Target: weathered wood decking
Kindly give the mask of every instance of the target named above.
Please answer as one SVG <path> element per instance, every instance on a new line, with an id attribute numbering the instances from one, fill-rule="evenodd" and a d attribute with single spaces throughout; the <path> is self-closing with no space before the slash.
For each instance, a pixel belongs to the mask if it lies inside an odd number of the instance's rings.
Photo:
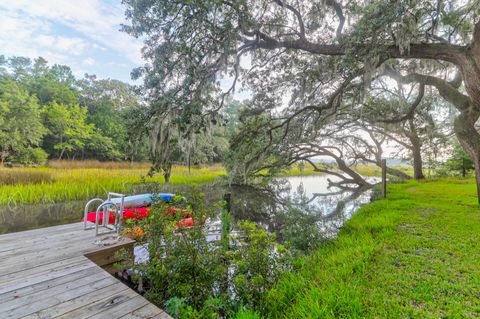
<path id="1" fill-rule="evenodd" d="M 83 230 L 83 222 L 9 234 L 0 235 L 0 318 L 148 318 L 165 319 L 170 318 L 167 314 L 112 276 L 98 265 L 105 266 L 112 262 L 112 251 L 120 247 L 130 247 L 134 242 L 127 238 L 115 239 L 110 235 L 95 237 L 93 230 L 87 231 Z"/>

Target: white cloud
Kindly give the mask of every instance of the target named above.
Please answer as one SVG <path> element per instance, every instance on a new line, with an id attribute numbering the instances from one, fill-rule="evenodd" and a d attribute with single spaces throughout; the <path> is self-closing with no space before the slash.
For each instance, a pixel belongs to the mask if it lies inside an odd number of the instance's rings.
<path id="1" fill-rule="evenodd" d="M 36 43 L 43 47 L 49 47 L 52 49 L 57 51 L 75 55 L 81 55 L 87 46 L 87 44 L 85 40 L 81 38 L 73 38 L 58 36 L 42 35 L 37 36 L 31 39 L 31 40 Z"/>
<path id="2" fill-rule="evenodd" d="M 35 54 L 36 50 L 32 45 L 28 45 L 37 30 L 42 30 L 49 31 L 49 24 L 43 22 L 36 19 L 22 19 L 18 14 L 4 15 L 0 13 L 0 30 L 2 30 L 0 34 L 0 46 L 2 53 L 14 55 L 28 55 Z"/>
<path id="3" fill-rule="evenodd" d="M 58 0 L 44 0 L 40 1 L 22 0 L 4 0 L 0 2 L 0 20 L 8 19 L 12 20 L 21 16 L 20 21 L 12 22 L 16 24 L 23 24 L 23 27 L 29 27 L 23 23 L 27 20 L 48 25 L 52 23 L 59 23 L 74 30 L 89 40 L 92 47 L 95 46 L 108 48 L 121 55 L 125 56 L 133 63 L 137 65 L 143 64 L 140 51 L 142 43 L 126 34 L 119 31 L 120 24 L 124 22 L 123 13 L 123 9 L 119 4 L 113 5 L 107 2 L 98 0 L 62 0 L 60 4 Z M 57 39 L 64 48 L 71 46 L 79 46 L 78 42 L 74 43 L 70 42 L 65 39 Z M 6 35 L 0 35 L 4 39 Z M 0 29 L 4 32 L 4 27 Z"/>
<path id="4" fill-rule="evenodd" d="M 84 59 L 82 62 L 82 64 L 87 65 L 93 65 L 95 64 L 95 60 L 94 59 L 89 57 L 89 58 Z"/>
<path id="5" fill-rule="evenodd" d="M 124 9 L 117 0 L 112 4 L 107 0 L 40 0 L 0 0 L 0 55 L 13 56 L 23 56 L 33 58 L 41 56 L 52 64 L 64 64 L 70 66 L 75 76 L 82 77 L 86 73 L 95 74 L 103 78 L 114 78 L 131 83 L 130 70 L 144 63 L 140 53 L 142 42 L 120 31 L 120 23 L 124 23 Z"/>

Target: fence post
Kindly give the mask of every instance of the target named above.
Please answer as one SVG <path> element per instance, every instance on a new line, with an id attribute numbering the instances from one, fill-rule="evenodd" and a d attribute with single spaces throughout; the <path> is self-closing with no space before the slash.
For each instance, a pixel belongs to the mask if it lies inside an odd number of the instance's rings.
<path id="1" fill-rule="evenodd" d="M 386 174 L 387 168 L 386 159 L 382 159 L 381 163 L 382 175 L 382 192 L 383 198 L 386 198 L 387 194 L 386 183 Z"/>

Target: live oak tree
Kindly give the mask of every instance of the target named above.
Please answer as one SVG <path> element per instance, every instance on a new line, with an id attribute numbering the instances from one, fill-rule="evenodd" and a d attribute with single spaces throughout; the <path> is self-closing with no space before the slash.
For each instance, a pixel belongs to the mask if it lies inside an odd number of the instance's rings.
<path id="1" fill-rule="evenodd" d="M 143 76 L 152 96 L 161 97 L 163 105 L 179 110 L 185 120 L 195 118 L 195 123 L 186 121 L 191 125 L 200 125 L 222 107 L 225 94 L 234 91 L 239 76 L 255 92 L 257 101 L 263 102 L 265 108 L 277 107 L 286 91 L 291 93 L 290 113 L 285 120 L 285 126 L 292 117 L 308 117 L 315 113 L 333 112 L 342 98 L 357 81 L 362 80 L 367 91 L 375 72 L 379 70 L 403 83 L 419 83 L 434 87 L 443 98 L 455 106 L 458 112 L 454 125 L 455 134 L 475 165 L 477 188 L 480 195 L 480 135 L 474 126 L 480 115 L 480 22 L 478 17 L 480 6 L 479 0 L 454 1 L 429 0 L 393 1 L 389 0 L 353 1 L 323 0 L 319 1 L 253 0 L 226 1 L 210 0 L 191 0 L 187 1 L 123 0 L 127 7 L 126 15 L 131 23 L 123 29 L 134 36 L 145 38 L 144 56 L 151 62 L 136 72 Z M 218 79 L 223 74 L 232 76 L 231 86 L 222 94 Z M 251 62 L 250 70 L 243 70 L 240 60 L 248 56 Z M 422 61 L 422 68 L 409 68 L 409 61 Z"/>
<path id="2" fill-rule="evenodd" d="M 435 91 L 423 85 L 404 85 L 389 79 L 380 78 L 372 85 L 369 95 L 365 98 L 359 114 L 360 122 L 366 123 L 362 127 L 367 131 L 374 142 L 378 145 L 378 141 L 373 135 L 381 135 L 385 140 L 396 143 L 397 155 L 404 156 L 412 160 L 413 166 L 413 174 L 415 179 L 423 179 L 423 157 L 428 151 L 433 154 L 438 154 L 440 148 L 446 147 L 447 137 L 450 132 L 450 115 L 451 107 L 445 104 Z"/>

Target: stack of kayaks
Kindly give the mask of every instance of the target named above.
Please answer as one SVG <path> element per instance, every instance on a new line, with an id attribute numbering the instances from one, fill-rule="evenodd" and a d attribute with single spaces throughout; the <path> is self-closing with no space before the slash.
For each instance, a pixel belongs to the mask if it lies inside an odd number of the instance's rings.
<path id="1" fill-rule="evenodd" d="M 148 217 L 148 213 L 152 202 L 160 200 L 165 202 L 169 202 L 173 200 L 174 194 L 164 193 L 160 193 L 158 194 L 142 194 L 124 197 L 124 203 L 123 218 L 124 220 L 133 219 L 142 219 Z M 189 217 L 180 221 L 179 226 L 182 227 L 188 227 L 193 226 L 193 218 Z M 87 215 L 87 221 L 94 223 L 96 222 L 96 212 L 89 212 Z M 115 213 L 110 211 L 108 224 L 113 224 L 115 221 Z M 115 198 L 110 201 L 120 208 L 121 203 L 121 198 Z M 103 212 L 99 216 L 99 224 L 103 224 Z"/>

